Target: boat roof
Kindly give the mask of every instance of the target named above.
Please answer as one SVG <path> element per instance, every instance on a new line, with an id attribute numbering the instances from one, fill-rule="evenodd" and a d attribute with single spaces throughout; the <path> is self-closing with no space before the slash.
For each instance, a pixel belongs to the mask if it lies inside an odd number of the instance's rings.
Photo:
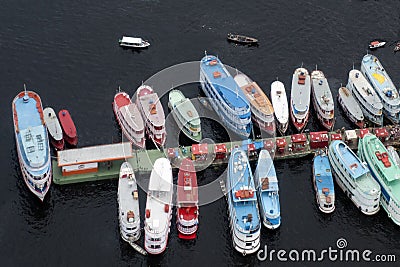
<path id="1" fill-rule="evenodd" d="M 296 111 L 303 112 L 309 109 L 310 102 L 311 84 L 309 72 L 304 68 L 297 68 L 294 73 L 292 78 L 291 97 L 292 105 L 295 110 Z M 299 84 L 299 76 L 301 76 L 302 75 L 306 76 L 303 84 Z"/>
<path id="2" fill-rule="evenodd" d="M 258 85 L 256 82 L 252 81 L 249 77 L 244 74 L 237 74 L 234 78 L 235 81 L 240 87 L 245 96 L 250 103 L 252 108 L 254 108 L 264 114 L 269 115 L 273 114 L 274 110 L 272 105 L 270 101 L 262 89 Z"/>
<path id="3" fill-rule="evenodd" d="M 140 94 L 140 86 L 138 90 L 139 103 L 142 107 L 142 109 L 144 113 L 143 115 L 144 119 L 148 118 L 153 125 L 156 126 L 164 126 L 165 124 L 165 116 L 163 108 L 157 93 L 150 93 L 143 95 Z"/>
<path id="4" fill-rule="evenodd" d="M 64 109 L 63 109 L 58 112 L 59 117 L 59 120 L 65 134 L 70 137 L 75 137 L 76 135 L 76 128 L 71 116 L 68 110 Z"/>
<path id="5" fill-rule="evenodd" d="M 351 114 L 354 117 L 358 120 L 363 120 L 364 118 L 363 113 L 358 103 L 353 96 L 351 92 L 348 88 L 344 87 L 340 87 L 338 91 L 338 93 L 342 101 L 346 108 Z"/>
<path id="6" fill-rule="evenodd" d="M 173 183 L 172 172 L 171 166 L 168 160 L 164 158 L 160 158 L 155 161 L 150 177 L 149 184 L 149 189 L 147 198 L 146 203 L 146 214 L 148 210 L 150 216 L 145 218 L 146 222 L 145 224 L 148 229 L 153 232 L 159 233 L 164 232 L 169 225 L 170 221 L 169 220 L 170 212 L 172 208 Z M 168 208 L 168 211 L 165 209 Z"/>
<path id="7" fill-rule="evenodd" d="M 175 110 L 180 113 L 183 118 L 184 118 L 185 122 L 190 122 L 191 124 L 198 125 L 200 124 L 200 119 L 197 110 L 189 99 L 185 97 L 181 91 L 176 89 L 169 92 L 169 100 L 171 104 L 171 108 L 175 106 Z"/>
<path id="8" fill-rule="evenodd" d="M 137 184 L 134 172 L 132 166 L 128 162 L 124 162 L 121 166 L 120 171 L 120 175 L 118 183 L 118 196 L 119 202 L 118 200 L 120 212 L 125 213 L 120 215 L 127 224 L 128 220 L 127 216 L 129 211 L 133 212 L 134 216 L 134 222 L 140 221 L 139 198 L 135 198 L 134 194 L 138 194 Z"/>
<path id="9" fill-rule="evenodd" d="M 177 199 L 178 204 L 198 204 L 198 193 L 197 180 L 196 171 L 193 163 L 190 159 L 186 158 L 181 162 L 178 175 Z"/>
<path id="10" fill-rule="evenodd" d="M 359 70 L 353 69 L 349 71 L 349 77 L 353 82 L 357 91 L 358 91 L 360 95 L 364 98 L 366 102 L 370 103 L 374 108 L 378 109 L 382 109 L 383 107 L 382 103 L 375 91 L 367 80 Z"/>
<path id="11" fill-rule="evenodd" d="M 233 78 L 219 59 L 217 56 L 208 55 L 203 57 L 200 64 L 201 69 L 207 77 L 208 80 L 216 90 L 231 108 L 249 108 L 249 104 L 245 96 Z"/>
<path id="12" fill-rule="evenodd" d="M 44 120 L 46 124 L 48 130 L 51 136 L 56 140 L 62 140 L 63 138 L 63 134 L 61 126 L 59 121 L 54 110 L 50 107 L 46 107 L 43 112 L 44 114 Z"/>
<path id="13" fill-rule="evenodd" d="M 286 93 L 285 88 L 283 83 L 279 81 L 274 81 L 271 85 L 271 99 L 275 114 L 275 115 L 280 123 L 285 123 L 287 122 L 289 117 L 288 102 Z"/>
<path id="14" fill-rule="evenodd" d="M 368 54 L 363 57 L 361 64 L 362 64 L 367 75 L 372 85 L 380 96 L 386 102 L 391 105 L 400 105 L 400 99 L 398 91 L 392 81 L 385 69 L 383 67 L 381 63 L 375 55 Z"/>
<path id="15" fill-rule="evenodd" d="M 343 165 L 347 170 L 348 173 L 355 179 L 362 177 L 365 174 L 369 173 L 369 170 L 354 153 L 343 141 L 335 140 L 332 144 L 338 155 L 338 157 L 343 164 Z"/>
<path id="16" fill-rule="evenodd" d="M 363 144 L 361 145 L 365 144 L 363 152 L 369 154 L 369 158 L 375 161 L 376 165 L 379 169 L 379 174 L 384 176 L 386 181 L 390 183 L 394 181 L 400 181 L 400 169 L 391 157 L 388 157 L 388 161 L 390 162 L 390 166 L 388 167 L 385 166 L 382 160 L 379 160 L 376 154 L 377 151 L 381 155 L 384 153 L 388 153 L 388 151 L 380 140 L 375 135 L 368 133 L 359 141 Z"/>
<path id="17" fill-rule="evenodd" d="M 261 191 L 278 191 L 279 189 L 278 182 L 275 169 L 273 162 L 273 161 L 268 150 L 263 149 L 260 152 L 257 164 L 256 172 L 257 172 L 259 178 L 257 187 L 261 187 Z M 263 187 L 262 183 L 264 178 L 268 178 L 268 182 L 269 184 L 268 188 Z"/>
<path id="18" fill-rule="evenodd" d="M 253 177 L 247 157 L 245 151 L 239 148 L 235 148 L 232 152 L 229 161 L 228 179 L 229 181 L 229 193 L 232 199 L 235 212 L 232 216 L 236 215 L 236 222 L 243 230 L 250 230 L 259 226 L 260 222 L 259 213 L 257 203 L 257 199 L 255 191 L 255 186 Z M 250 224 L 248 220 L 250 213 L 253 218 Z M 243 192 L 243 198 L 241 193 L 239 192 Z M 248 193 L 252 191 L 252 195 Z"/>
<path id="19" fill-rule="evenodd" d="M 143 40 L 141 39 L 143 38 L 135 37 L 131 37 L 123 36 L 121 40 L 121 42 L 126 43 L 128 43 L 141 44 Z"/>
<path id="20" fill-rule="evenodd" d="M 125 143 L 120 143 L 104 145 L 92 146 L 80 148 L 69 149 L 67 150 L 57 151 L 58 165 L 59 167 L 73 165 L 97 162 L 102 162 L 118 160 L 124 159 L 132 157 L 132 146 L 130 142 L 123 142 Z"/>
<path id="21" fill-rule="evenodd" d="M 135 103 L 130 103 L 132 104 L 126 105 L 121 107 L 120 110 L 122 116 L 132 129 L 139 131 L 144 129 L 144 122 L 140 112 Z"/>
<path id="22" fill-rule="evenodd" d="M 334 104 L 332 94 L 327 80 L 323 72 L 319 70 L 314 70 L 311 74 L 312 84 L 313 92 L 315 100 L 318 102 L 318 106 L 322 109 L 326 111 L 329 111 L 334 110 Z"/>
<path id="23" fill-rule="evenodd" d="M 330 191 L 327 192 L 334 192 L 334 185 L 332 176 L 331 167 L 327 155 L 323 154 L 324 155 L 318 155 L 314 157 L 313 164 L 313 170 L 315 179 L 315 183 L 318 190 L 319 194 L 323 194 L 323 189 L 326 188 Z"/>
<path id="24" fill-rule="evenodd" d="M 171 165 L 168 159 L 164 158 L 160 158 L 155 161 L 152 172 L 151 173 L 149 183 L 149 188 L 148 186 L 149 191 L 157 191 L 172 192 L 172 170 Z"/>
<path id="25" fill-rule="evenodd" d="M 19 148 L 25 163 L 32 168 L 38 168 L 44 166 L 49 160 L 49 146 L 46 128 L 44 124 L 42 107 L 39 95 L 31 91 L 27 91 L 25 96 L 25 92 L 20 93 L 13 99 L 13 112 L 15 128 L 17 133 L 18 143 L 23 145 Z"/>

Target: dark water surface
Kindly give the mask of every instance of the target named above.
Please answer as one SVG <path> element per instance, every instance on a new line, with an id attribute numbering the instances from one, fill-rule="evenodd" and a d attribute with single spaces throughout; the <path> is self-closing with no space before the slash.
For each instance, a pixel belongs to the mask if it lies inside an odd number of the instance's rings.
<path id="1" fill-rule="evenodd" d="M 358 69 L 370 39 L 381 37 L 391 42 L 399 38 L 400 4 L 398 0 L 374 1 L 347 0 L 309 1 L 224 1 L 26 1 L 2 1 L 0 11 L 0 72 L 1 104 L 0 161 L 2 172 L 0 183 L 0 266 L 85 266 L 89 265 L 112 266 L 130 265 L 141 266 L 153 265 L 194 266 L 270 265 L 270 262 L 259 262 L 255 256 L 243 257 L 233 250 L 229 231 L 226 200 L 222 199 L 200 208 L 200 226 L 197 239 L 190 242 L 179 241 L 173 220 L 168 248 L 163 255 L 155 257 L 143 257 L 131 249 L 119 236 L 117 212 L 117 180 L 66 186 L 53 185 L 42 205 L 28 190 L 22 179 L 16 154 L 10 103 L 26 82 L 28 89 L 34 90 L 41 95 L 44 106 L 69 109 L 78 129 L 80 147 L 90 145 L 103 144 L 121 140 L 121 136 L 113 115 L 111 104 L 115 91 L 118 86 L 132 94 L 141 83 L 162 69 L 178 63 L 199 60 L 206 52 L 218 55 L 224 63 L 237 68 L 251 76 L 269 95 L 270 83 L 278 77 L 284 82 L 289 97 L 292 72 L 303 63 L 310 71 L 317 64 L 327 77 L 334 97 L 341 84 L 347 84 L 347 75 L 353 64 Z M 273 232 L 262 228 L 261 245 L 267 244 L 269 249 L 311 249 L 320 250 L 336 246 L 336 240 L 341 237 L 347 240 L 349 248 L 397 255 L 400 262 L 400 227 L 393 224 L 382 209 L 376 216 L 363 216 L 336 185 L 336 211 L 331 215 L 321 214 L 316 205 L 311 180 L 311 157 L 301 159 L 276 162 L 281 193 L 282 226 Z M 375 52 L 396 85 L 400 85 L 400 55 L 394 55 L 391 46 Z M 151 42 L 151 48 L 138 52 L 121 49 L 117 41 L 123 34 L 143 36 Z M 259 47 L 238 46 L 227 42 L 225 37 L 228 32 L 237 32 L 257 37 L 261 43 Z M 204 124 L 205 137 L 223 140 L 226 132 L 217 128 L 215 122 L 209 121 Z M 210 168 L 198 173 L 199 181 L 206 182 L 223 172 L 223 168 L 215 169 Z M 337 121 L 335 128 L 352 127 L 336 108 Z M 312 116 L 308 129 L 317 131 L 320 127 Z M 199 92 L 196 85 L 185 91 L 194 98 Z M 142 212 L 144 212 L 145 198 L 143 190 L 140 195 Z M 305 261 L 297 265 L 311 265 Z M 280 264 L 275 257 L 273 264 Z"/>

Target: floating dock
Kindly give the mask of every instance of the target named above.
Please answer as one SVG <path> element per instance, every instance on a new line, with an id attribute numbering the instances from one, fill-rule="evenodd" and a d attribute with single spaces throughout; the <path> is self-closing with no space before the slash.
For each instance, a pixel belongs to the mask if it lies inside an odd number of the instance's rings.
<path id="1" fill-rule="evenodd" d="M 357 150 L 358 139 L 363 137 L 368 132 L 376 134 L 383 142 L 385 146 L 400 146 L 400 126 L 389 126 L 381 128 L 369 128 L 353 130 L 339 130 L 335 132 L 316 132 L 296 134 L 288 136 L 232 142 L 217 144 L 198 144 L 173 148 L 166 148 L 162 151 L 156 150 L 133 150 L 129 142 L 80 148 L 71 149 L 58 152 L 57 159 L 52 162 L 54 184 L 69 184 L 118 178 L 120 167 L 123 161 L 129 161 L 136 172 L 151 172 L 154 162 L 159 158 L 164 157 L 169 159 L 173 168 L 179 168 L 181 160 L 188 157 L 192 159 L 197 170 L 203 169 L 209 166 L 227 164 L 229 159 L 229 154 L 233 147 L 241 147 L 248 152 L 249 161 L 257 160 L 259 149 L 268 149 L 273 156 L 275 160 L 287 159 L 304 157 L 315 153 L 319 150 L 328 146 L 332 140 L 341 140 L 347 143 L 351 149 Z"/>

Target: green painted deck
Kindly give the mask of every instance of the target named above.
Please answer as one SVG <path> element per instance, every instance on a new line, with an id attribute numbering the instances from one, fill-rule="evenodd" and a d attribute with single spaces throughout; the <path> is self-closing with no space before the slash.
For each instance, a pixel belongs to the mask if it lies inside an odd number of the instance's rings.
<path id="1" fill-rule="evenodd" d="M 62 176 L 61 169 L 57 165 L 57 161 L 53 160 L 52 169 L 53 167 L 53 180 L 55 184 L 69 184 L 102 180 L 113 179 L 118 178 L 120 166 L 123 161 L 119 160 L 111 162 L 103 162 L 99 163 L 97 172 L 66 176 Z M 132 158 L 128 159 L 136 172 L 151 172 L 154 163 L 158 158 L 165 157 L 167 158 L 168 148 L 164 151 L 154 150 L 133 150 Z M 308 156 L 313 154 L 320 149 L 311 149 L 309 143 L 309 134 L 306 134 L 308 141 L 300 151 L 293 147 L 289 149 L 289 144 L 291 144 L 291 136 L 277 137 L 278 138 L 285 138 L 288 145 L 284 152 L 275 152 L 274 159 L 277 160 L 297 158 Z M 214 144 L 208 144 L 208 156 L 206 160 L 197 160 L 193 162 L 197 170 L 203 169 L 209 166 L 215 166 L 228 163 L 229 157 L 222 159 L 214 160 L 215 156 L 214 149 Z M 191 147 L 187 146 L 173 149 L 178 152 L 178 157 L 171 160 L 172 168 L 179 168 L 181 159 L 192 156 L 191 151 Z M 390 139 L 384 142 L 385 146 L 389 145 L 398 147 L 400 144 L 400 138 L 395 139 Z M 229 142 L 225 143 L 228 153 L 235 145 L 239 146 L 243 145 L 241 140 L 236 142 Z M 348 143 L 351 149 L 356 150 L 357 148 L 357 141 L 352 143 Z M 257 155 L 248 158 L 251 162 L 257 160 Z M 276 138 L 268 138 L 261 140 L 254 140 L 258 141 L 272 140 L 275 143 Z M 357 136 L 360 132 L 356 130 Z M 371 128 L 369 132 L 373 132 Z M 388 132 L 390 128 L 388 127 Z"/>

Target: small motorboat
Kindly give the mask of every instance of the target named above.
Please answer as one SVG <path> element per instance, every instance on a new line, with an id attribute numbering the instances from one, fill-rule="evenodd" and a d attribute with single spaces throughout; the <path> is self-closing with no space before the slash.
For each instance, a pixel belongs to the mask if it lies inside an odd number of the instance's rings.
<path id="1" fill-rule="evenodd" d="M 241 44 L 250 44 L 250 45 L 254 44 L 258 44 L 258 40 L 255 38 L 242 35 L 235 34 L 229 33 L 228 33 L 227 37 L 228 41 L 230 41 Z"/>
<path id="2" fill-rule="evenodd" d="M 76 128 L 68 110 L 64 109 L 60 110 L 58 114 L 60 123 L 63 130 L 64 135 L 64 139 L 68 144 L 72 146 L 76 146 L 78 142 L 78 140 Z"/>
<path id="3" fill-rule="evenodd" d="M 131 37 L 123 36 L 122 39 L 119 40 L 119 44 L 121 47 L 134 48 L 146 48 L 151 45 L 150 44 L 149 42 L 138 37 Z"/>
<path id="4" fill-rule="evenodd" d="M 49 107 L 48 107 L 44 109 L 44 120 L 47 127 L 48 132 L 51 138 L 51 140 L 50 138 L 51 143 L 56 150 L 63 150 L 64 146 L 63 132 L 59 121 L 53 108 Z"/>
<path id="5" fill-rule="evenodd" d="M 387 43 L 384 41 L 375 40 L 371 42 L 370 41 L 369 48 L 371 49 L 375 49 L 377 48 L 382 47 Z"/>
<path id="6" fill-rule="evenodd" d="M 394 51 L 395 52 L 396 52 L 400 51 L 400 42 L 398 42 L 395 44 Z"/>

